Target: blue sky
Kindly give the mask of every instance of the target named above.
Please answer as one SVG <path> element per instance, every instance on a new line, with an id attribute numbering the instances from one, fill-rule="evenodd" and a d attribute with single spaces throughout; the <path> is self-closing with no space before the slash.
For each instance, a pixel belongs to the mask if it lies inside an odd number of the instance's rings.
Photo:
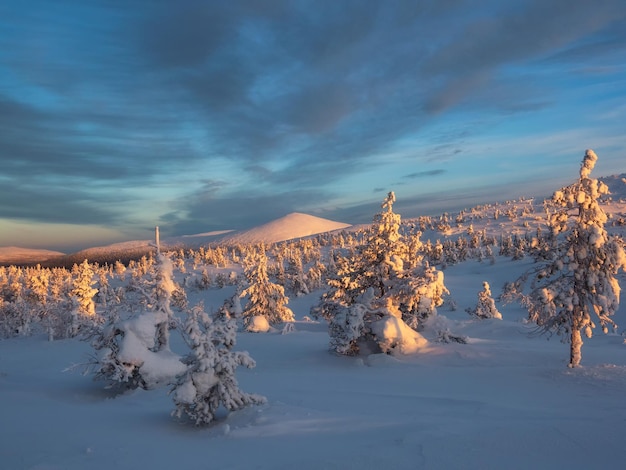
<path id="1" fill-rule="evenodd" d="M 397 193 L 396 211 L 406 218 L 523 196 L 543 196 L 576 179 L 585 148 L 593 148 L 599 157 L 594 176 L 626 172 L 626 3 L 622 1 L 475 1 L 356 0 L 128 1 L 4 1 L 0 10 L 0 245 L 52 248 L 63 251 L 124 240 L 149 238 L 156 224 L 164 236 L 253 227 L 295 211 L 349 223 L 368 223 L 388 190 Z"/>

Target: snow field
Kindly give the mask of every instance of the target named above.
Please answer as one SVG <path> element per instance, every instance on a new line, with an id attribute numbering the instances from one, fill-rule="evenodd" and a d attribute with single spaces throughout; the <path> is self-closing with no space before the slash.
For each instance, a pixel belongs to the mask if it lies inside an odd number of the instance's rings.
<path id="1" fill-rule="evenodd" d="M 455 312 L 439 307 L 439 317 L 454 333 L 469 336 L 469 345 L 433 343 L 433 331 L 423 333 L 430 342 L 427 350 L 411 356 L 340 357 L 329 352 L 326 324 L 304 320 L 319 292 L 289 300 L 296 317 L 294 333 L 239 333 L 235 350 L 248 351 L 258 364 L 254 369 L 239 368 L 237 376 L 241 390 L 266 396 L 269 403 L 224 415 L 213 426 L 197 428 L 171 417 L 172 401 L 165 388 L 132 391 L 117 396 L 77 370 L 62 372 L 93 352 L 87 343 L 72 339 L 50 342 L 41 336 L 0 341 L 0 410 L 4 424 L 0 429 L 0 455 L 3 469 L 93 469 L 180 468 L 263 469 L 488 468 L 598 468 L 621 465 L 626 457 L 623 438 L 626 427 L 626 356 L 622 336 L 597 334 L 584 342 L 582 368 L 567 370 L 567 346 L 556 338 L 532 335 L 533 327 L 522 322 L 525 313 L 518 305 L 498 306 L 504 320 L 473 320 L 463 309 L 474 305 L 483 280 L 489 281 L 495 296 L 502 280 L 511 278 L 525 263 L 498 258 L 494 265 L 469 261 L 445 269 L 446 284 L 457 304 Z M 208 310 L 219 307 L 232 287 L 196 292 L 190 296 L 190 304 L 202 297 Z M 174 332 L 171 337 L 173 351 L 182 346 Z M 626 320 L 621 310 L 615 317 L 619 325 Z"/>

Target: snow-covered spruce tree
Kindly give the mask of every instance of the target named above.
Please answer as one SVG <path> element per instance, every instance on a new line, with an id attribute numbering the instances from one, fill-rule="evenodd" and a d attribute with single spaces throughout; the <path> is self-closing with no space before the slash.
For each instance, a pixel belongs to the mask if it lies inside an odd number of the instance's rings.
<path id="1" fill-rule="evenodd" d="M 329 321 L 330 348 L 338 353 L 352 355 L 360 353 L 364 346 L 371 351 L 374 344 L 382 352 L 409 352 L 424 344 L 425 340 L 415 330 L 420 322 L 436 312 L 435 308 L 443 302 L 442 295 L 448 292 L 443 283 L 443 275 L 408 252 L 407 246 L 399 230 L 401 219 L 398 214 L 393 213 L 394 193 L 390 192 L 382 205 L 383 211 L 375 216 L 371 228 L 364 234 L 363 243 L 345 256 L 337 256 L 336 264 L 337 268 L 336 274 L 329 277 L 328 282 L 330 289 L 323 294 L 319 305 L 312 309 L 312 316 L 320 315 Z"/>
<path id="2" fill-rule="evenodd" d="M 71 319 L 70 323 L 67 327 L 65 335 L 71 337 L 75 336 L 79 333 L 81 329 L 94 327 L 97 323 L 95 308 L 94 296 L 98 293 L 98 290 L 92 286 L 96 283 L 94 269 L 89 263 L 86 258 L 80 265 L 74 264 L 72 271 L 72 289 L 70 294 L 71 298 L 72 306 L 70 313 Z"/>
<path id="3" fill-rule="evenodd" d="M 552 259 L 543 259 L 515 282 L 506 286 L 503 298 L 508 299 L 517 298 L 528 308 L 530 320 L 538 324 L 544 332 L 561 334 L 570 344 L 570 356 L 569 367 L 576 367 L 580 365 L 583 342 L 581 332 L 590 338 L 595 327 L 592 316 L 597 318 L 604 333 L 608 332 L 608 327 L 616 327 L 611 317 L 619 307 L 620 286 L 616 276 L 620 269 L 626 270 L 626 256 L 622 240 L 616 236 L 609 236 L 604 226 L 608 217 L 599 204 L 600 197 L 609 193 L 607 186 L 598 180 L 589 178 L 597 160 L 596 154 L 591 150 L 587 150 L 583 158 L 578 181 L 555 192 L 551 199 L 545 201 L 547 221 L 552 233 L 554 245 Z M 523 287 L 529 278 L 531 281 L 529 294 L 523 294 Z"/>
<path id="4" fill-rule="evenodd" d="M 86 316 L 91 316 L 95 315 L 95 311 L 94 296 L 97 294 L 98 290 L 92 287 L 97 282 L 94 278 L 95 273 L 92 266 L 88 262 L 86 259 L 79 265 L 74 265 L 72 270 L 73 278 L 71 295 L 77 300 L 77 310 L 79 314 Z"/>
<path id="5" fill-rule="evenodd" d="M 382 204 L 383 211 L 375 215 L 372 224 L 365 233 L 363 242 L 345 254 L 335 253 L 335 274 L 331 273 L 327 281 L 330 289 L 323 294 L 319 306 L 314 307 L 313 316 L 320 315 L 329 321 L 333 317 L 338 304 L 349 306 L 356 303 L 357 299 L 371 288 L 374 298 L 383 298 L 391 287 L 391 280 L 397 278 L 398 273 L 403 271 L 407 249 L 399 232 L 401 221 L 400 215 L 393 212 L 393 204 L 395 200 L 395 194 L 390 191 Z"/>
<path id="6" fill-rule="evenodd" d="M 397 290 L 393 294 L 397 299 L 395 303 L 397 303 L 402 314 L 402 318 L 411 328 L 419 330 L 422 324 L 429 318 L 437 314 L 436 308 L 444 304 L 444 295 L 450 294 L 444 283 L 444 276 L 443 272 L 438 270 L 425 261 L 422 264 L 410 270 L 405 272 L 397 286 Z"/>
<path id="7" fill-rule="evenodd" d="M 466 311 L 471 315 L 481 319 L 488 319 L 492 318 L 497 319 L 502 319 L 502 315 L 498 310 L 492 297 L 491 290 L 488 282 L 484 281 L 483 284 L 483 290 L 478 293 L 478 299 L 477 304 L 474 309 L 468 308 Z"/>
<path id="8" fill-rule="evenodd" d="M 170 350 L 169 331 L 175 323 L 171 306 L 172 293 L 176 288 L 173 278 L 173 265 L 171 259 L 165 254 L 157 252 L 156 262 L 146 274 L 146 279 L 139 283 L 134 287 L 145 297 L 144 310 L 135 315 L 123 311 L 121 316 L 117 309 L 109 315 L 109 320 L 92 336 L 92 345 L 96 351 L 95 367 L 95 378 L 102 379 L 120 387 L 150 389 L 166 384 L 186 368 L 179 357 Z"/>
<path id="9" fill-rule="evenodd" d="M 18 336 L 27 336 L 32 334 L 33 324 L 33 317 L 25 302 L 22 298 L 17 298 L 12 302 L 0 301 L 0 339 Z"/>
<path id="10" fill-rule="evenodd" d="M 227 411 L 234 411 L 248 406 L 266 403 L 265 397 L 240 391 L 234 372 L 238 366 L 253 368 L 256 364 L 247 352 L 232 351 L 236 338 L 236 325 L 234 320 L 230 318 L 227 312 L 212 319 L 206 313 L 202 305 L 197 305 L 189 311 L 182 330 L 183 336 L 191 351 L 184 361 L 187 365 L 187 370 L 178 376 L 171 392 L 175 406 L 172 415 L 180 418 L 184 414 L 194 421 L 196 425 L 209 424 L 214 420 L 218 409 L 222 404 Z"/>
<path id="11" fill-rule="evenodd" d="M 244 326 L 247 331 L 262 332 L 267 331 L 271 325 L 294 321 L 294 315 L 287 305 L 288 300 L 283 287 L 270 281 L 267 269 L 268 261 L 264 245 L 258 248 L 250 250 L 244 260 L 244 273 L 249 286 L 240 293 L 241 298 L 247 297 L 248 300 L 243 310 Z"/>
<path id="12" fill-rule="evenodd" d="M 298 252 L 288 258 L 288 268 L 285 273 L 287 278 L 290 291 L 296 296 L 306 295 L 310 293 L 302 262 L 302 258 Z"/>

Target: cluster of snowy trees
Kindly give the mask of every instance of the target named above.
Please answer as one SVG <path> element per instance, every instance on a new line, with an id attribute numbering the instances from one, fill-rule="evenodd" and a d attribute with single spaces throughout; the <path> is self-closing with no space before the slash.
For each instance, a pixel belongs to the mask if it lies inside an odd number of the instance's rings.
<path id="1" fill-rule="evenodd" d="M 147 390 L 170 385 L 174 406 L 173 415 L 179 417 L 185 415 L 198 425 L 213 422 L 220 405 L 231 411 L 253 404 L 259 404 L 265 401 L 264 397 L 240 391 L 234 372 L 238 366 L 255 367 L 255 362 L 247 353 L 234 351 L 237 326 L 232 312 L 225 307 L 212 316 L 206 313 L 201 303 L 191 308 L 179 305 L 186 315 L 184 320 L 175 314 L 173 307 L 174 294 L 179 289 L 174 280 L 174 263 L 170 257 L 157 251 L 156 262 L 138 289 L 144 298 L 143 308 L 137 312 L 121 311 L 115 306 L 105 323 L 91 332 L 90 339 L 96 353 L 89 367 L 96 378 L 105 380 L 109 385 L 119 388 L 142 388 Z M 180 355 L 171 350 L 170 331 L 179 333 L 189 349 L 186 354 Z"/>
<path id="2" fill-rule="evenodd" d="M 80 329 L 92 323 L 95 318 L 95 302 L 94 297 L 99 290 L 93 287 L 98 281 L 102 286 L 107 284 L 106 272 L 86 261 L 68 270 L 57 268 L 53 269 L 43 268 L 39 265 L 33 267 L 21 268 L 14 266 L 0 267 L 0 338 L 29 335 L 44 331 L 50 339 L 71 337 L 76 335 Z"/>
<path id="3" fill-rule="evenodd" d="M 71 269 L 32 267 L 0 267 L 0 338 L 44 332 L 51 339 L 79 336 L 91 340 L 95 353 L 89 367 L 95 376 L 116 387 L 149 389 L 170 385 L 175 416 L 187 416 L 198 425 L 211 422 L 219 405 L 231 410 L 263 402 L 265 398 L 239 390 L 235 376 L 237 366 L 254 367 L 254 360 L 245 352 L 234 351 L 237 330 L 255 333 L 293 329 L 294 315 L 288 305 L 289 296 L 318 295 L 319 299 L 309 315 L 328 324 L 329 348 L 337 354 L 353 355 L 374 353 L 411 354 L 427 346 L 423 333 L 426 325 L 435 325 L 438 341 L 467 341 L 453 334 L 435 317 L 447 294 L 443 272 L 447 266 L 470 259 L 494 263 L 496 255 L 519 259 L 532 255 L 536 265 L 521 278 L 507 284 L 500 299 L 505 302 L 516 300 L 529 309 L 529 319 L 548 333 L 563 334 L 571 344 L 570 366 L 580 364 L 583 331 L 590 336 L 596 318 L 603 331 L 614 326 L 611 317 L 618 307 L 620 287 L 615 275 L 626 268 L 623 240 L 606 232 L 607 218 L 599 203 L 608 188 L 589 176 L 598 157 L 588 150 L 582 162 L 579 181 L 556 192 L 545 204 L 547 230 L 523 224 L 526 233 L 488 235 L 486 230 L 475 230 L 473 223 L 493 210 L 493 220 L 506 216 L 512 220 L 533 214 L 532 199 L 434 218 L 424 217 L 405 222 L 393 210 L 396 194 L 389 192 L 371 225 L 359 230 L 323 234 L 314 237 L 271 245 L 214 246 L 161 253 L 157 245 L 155 253 L 128 264 L 98 265 L 84 261 Z M 188 305 L 187 292 L 228 287 L 230 293 L 216 312 L 207 313 L 202 304 Z M 465 310 L 475 319 L 502 319 L 486 280 L 474 306 Z M 170 334 L 180 334 L 187 353 L 172 352 Z M 442 240 L 421 240 L 426 230 L 451 234 Z"/>

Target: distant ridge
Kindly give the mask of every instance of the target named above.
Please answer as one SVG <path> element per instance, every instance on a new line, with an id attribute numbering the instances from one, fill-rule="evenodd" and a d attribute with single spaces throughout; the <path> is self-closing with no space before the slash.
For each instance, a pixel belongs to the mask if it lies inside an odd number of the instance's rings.
<path id="1" fill-rule="evenodd" d="M 281 218 L 251 229 L 237 232 L 225 230 L 161 239 L 161 247 L 166 250 L 183 249 L 194 249 L 211 244 L 254 244 L 264 242 L 270 244 L 295 239 L 346 228 L 352 225 L 300 213 L 291 213 Z M 111 264 L 118 260 L 125 263 L 133 259 L 137 259 L 154 251 L 154 247 L 151 240 L 136 240 L 89 248 L 73 253 L 67 254 L 45 250 L 35 250 L 13 247 L 0 248 L 0 264 L 30 265 L 38 263 L 48 267 L 61 266 L 68 268 L 85 260 L 102 264 L 107 263 Z"/>
<path id="2" fill-rule="evenodd" d="M 32 249 L 10 246 L 12 247 L 0 247 L 0 265 L 23 264 L 41 262 L 49 259 L 61 257 L 64 253 L 56 251 L 41 249 Z"/>
<path id="3" fill-rule="evenodd" d="M 275 220 L 249 230 L 237 231 L 221 230 L 161 239 L 161 245 L 164 250 L 187 249 L 196 249 L 202 246 L 225 244 L 225 245 L 266 243 L 271 244 L 344 229 L 355 226 L 306 214 L 294 212 Z M 151 240 L 137 240 L 90 248 L 66 255 L 58 251 L 12 247 L 0 247 L 0 265 L 34 265 L 38 263 L 48 267 L 59 266 L 69 267 L 86 259 L 91 262 L 112 263 L 119 260 L 125 263 L 132 259 L 137 259 L 154 251 Z M 623 219 L 626 215 L 626 173 L 599 177 L 609 187 L 611 194 L 611 212 L 615 212 L 615 216 Z M 499 221 L 493 228 L 494 233 L 501 233 L 503 222 Z M 531 217 L 536 221 L 541 212 L 540 201 L 537 201 L 539 211 Z M 404 217 L 404 221 L 410 220 Z"/>

